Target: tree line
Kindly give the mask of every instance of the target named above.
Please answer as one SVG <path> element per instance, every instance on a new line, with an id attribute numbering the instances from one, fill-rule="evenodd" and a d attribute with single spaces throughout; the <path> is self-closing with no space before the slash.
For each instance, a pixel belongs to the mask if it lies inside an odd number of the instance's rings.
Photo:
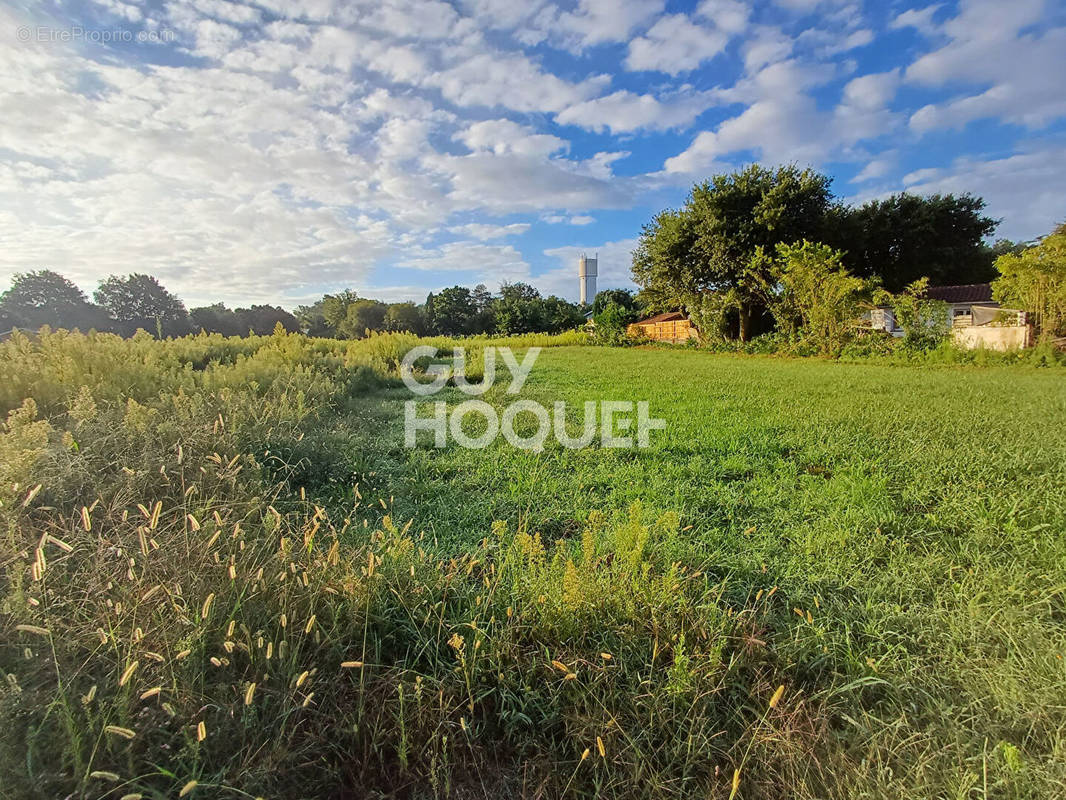
<path id="1" fill-rule="evenodd" d="M 150 275 L 111 276 L 101 282 L 90 300 L 76 284 L 52 270 L 39 270 L 16 275 L 10 288 L 0 296 L 0 333 L 15 328 L 34 330 L 45 327 L 113 332 L 128 337 L 141 329 L 160 338 L 181 336 L 202 331 L 230 336 L 269 335 L 279 324 L 287 331 L 323 337 L 359 339 L 372 332 L 405 331 L 421 335 L 517 334 L 535 332 L 563 332 L 585 323 L 582 307 L 555 296 L 543 297 L 537 289 L 525 283 L 505 283 L 495 295 L 482 284 L 472 289 L 456 285 L 428 295 L 423 304 L 409 302 L 387 303 L 361 296 L 350 290 L 326 295 L 316 303 L 298 307 L 293 314 L 279 306 L 261 305 L 231 309 L 220 303 L 187 309 L 181 300 Z"/>
<path id="2" fill-rule="evenodd" d="M 421 335 L 441 335 L 456 336 L 486 334 L 509 335 L 536 332 L 555 333 L 573 329 L 586 321 L 580 306 L 555 296 L 544 297 L 535 287 L 521 282 L 505 283 L 495 295 L 482 283 L 475 287 L 453 286 L 428 295 L 424 303 L 403 302 L 389 304 L 361 297 L 349 290 L 325 296 L 315 304 L 298 307 L 295 313 L 303 329 L 311 335 L 345 338 L 361 338 L 371 331 L 407 331 Z"/>

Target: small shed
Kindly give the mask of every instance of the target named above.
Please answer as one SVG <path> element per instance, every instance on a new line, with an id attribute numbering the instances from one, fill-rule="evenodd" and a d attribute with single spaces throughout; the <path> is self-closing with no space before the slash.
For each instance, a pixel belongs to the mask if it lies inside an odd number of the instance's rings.
<path id="1" fill-rule="evenodd" d="M 684 342 L 697 336 L 697 330 L 687 315 L 679 311 L 658 314 L 631 324 L 626 328 L 629 336 L 646 338 L 657 341 Z"/>

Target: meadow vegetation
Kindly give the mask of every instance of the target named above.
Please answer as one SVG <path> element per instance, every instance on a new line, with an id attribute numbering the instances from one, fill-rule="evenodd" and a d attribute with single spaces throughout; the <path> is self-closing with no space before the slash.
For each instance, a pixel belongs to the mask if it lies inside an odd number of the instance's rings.
<path id="1" fill-rule="evenodd" d="M 476 374 L 484 346 L 545 347 L 522 396 L 579 410 L 586 399 L 649 400 L 668 426 L 648 450 L 516 450 L 500 442 L 483 451 L 403 447 L 399 360 L 415 343 L 450 348 L 461 342 L 392 333 L 346 342 L 279 331 L 236 340 L 208 334 L 171 340 L 45 331 L 0 342 L 0 671 L 0 797 L 648 797 L 849 797 L 1040 798 L 1066 793 L 1066 388 L 1060 370 L 1026 366 L 925 366 L 743 357 L 696 350 L 581 347 L 581 334 L 463 339 Z M 500 406 L 511 399 L 497 386 L 483 398 Z"/>

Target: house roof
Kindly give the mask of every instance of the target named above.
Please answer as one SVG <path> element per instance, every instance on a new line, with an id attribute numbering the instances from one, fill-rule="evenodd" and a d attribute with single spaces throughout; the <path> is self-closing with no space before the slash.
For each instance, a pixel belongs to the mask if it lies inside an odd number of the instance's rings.
<path id="1" fill-rule="evenodd" d="M 665 312 L 639 321 L 635 324 L 639 325 L 648 324 L 653 324 L 665 322 L 685 320 L 687 318 L 684 313 L 678 311 L 673 312 Z"/>
<path id="2" fill-rule="evenodd" d="M 928 299 L 953 303 L 992 302 L 992 289 L 990 283 L 947 286 L 929 286 L 923 296 Z"/>

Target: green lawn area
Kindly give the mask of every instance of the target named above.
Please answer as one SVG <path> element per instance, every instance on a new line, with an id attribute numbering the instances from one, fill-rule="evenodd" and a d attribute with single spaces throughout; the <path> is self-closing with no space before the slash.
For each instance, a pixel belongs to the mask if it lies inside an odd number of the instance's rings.
<path id="1" fill-rule="evenodd" d="M 1037 796 L 1066 790 L 1066 380 L 1056 371 L 1019 368 L 923 368 L 715 355 L 683 350 L 564 348 L 543 350 L 521 395 L 545 404 L 564 399 L 575 416 L 586 399 L 647 400 L 668 425 L 645 450 L 565 449 L 550 440 L 542 454 L 517 450 L 501 440 L 485 450 L 433 449 L 428 442 L 414 451 L 402 449 L 399 404 L 410 395 L 397 389 L 368 402 L 385 427 L 376 429 L 377 465 L 387 465 L 370 480 L 381 495 L 393 495 L 397 515 L 414 518 L 450 552 L 477 543 L 493 520 L 502 519 L 550 538 L 578 536 L 590 511 L 620 511 L 639 500 L 650 513 L 678 512 L 684 532 L 679 558 L 721 580 L 723 593 L 739 604 L 775 586 L 787 600 L 767 632 L 780 664 L 806 695 L 826 703 L 825 734 L 851 743 L 844 750 L 876 762 L 886 786 L 905 787 L 907 773 L 932 796 Z M 501 407 L 514 398 L 496 386 L 485 398 Z M 880 796 L 869 770 L 855 785 Z M 454 404 L 468 398 L 452 389 L 443 396 Z"/>

